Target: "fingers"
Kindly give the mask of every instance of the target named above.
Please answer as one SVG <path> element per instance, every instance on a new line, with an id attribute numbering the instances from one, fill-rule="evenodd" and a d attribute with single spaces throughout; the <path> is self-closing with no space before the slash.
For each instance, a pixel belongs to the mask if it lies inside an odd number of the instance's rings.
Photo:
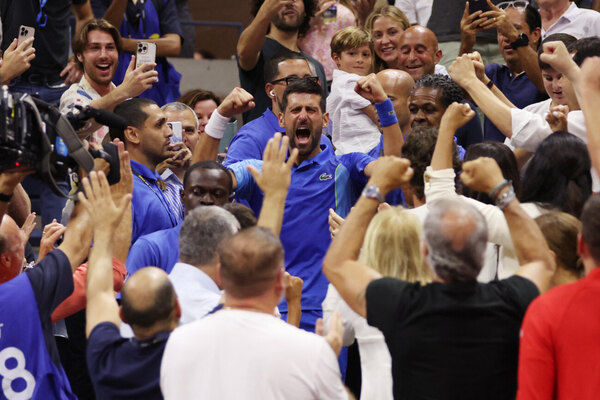
<path id="1" fill-rule="evenodd" d="M 318 318 L 315 325 L 315 333 L 320 336 L 324 336 L 325 334 L 324 323 L 322 318 Z"/>
<path id="2" fill-rule="evenodd" d="M 299 152 L 297 148 L 295 148 L 291 150 L 290 153 L 289 157 L 286 163 L 286 165 L 290 171 L 292 167 L 296 162 Z"/>
<path id="3" fill-rule="evenodd" d="M 261 173 L 259 172 L 257 168 L 252 165 L 247 165 L 246 168 L 250 173 L 256 182 L 257 181 L 258 181 L 260 177 Z"/>
<path id="4" fill-rule="evenodd" d="M 128 73 L 134 70 L 135 68 L 135 55 L 133 55 L 130 60 L 129 64 L 127 68 L 126 73 Z"/>

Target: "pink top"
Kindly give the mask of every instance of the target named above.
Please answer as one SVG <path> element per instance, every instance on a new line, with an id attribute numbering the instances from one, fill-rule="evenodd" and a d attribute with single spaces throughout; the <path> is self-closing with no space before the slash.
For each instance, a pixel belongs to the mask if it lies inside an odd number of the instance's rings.
<path id="1" fill-rule="evenodd" d="M 323 65 L 326 75 L 328 81 L 332 80 L 333 70 L 337 67 L 331 57 L 331 53 L 330 42 L 335 33 L 346 27 L 356 25 L 356 18 L 350 9 L 338 3 L 337 6 L 337 17 L 335 23 L 328 24 L 324 24 L 321 16 L 317 17 L 314 24 L 311 26 L 305 36 L 299 39 L 298 44 L 302 51 L 314 58 Z"/>

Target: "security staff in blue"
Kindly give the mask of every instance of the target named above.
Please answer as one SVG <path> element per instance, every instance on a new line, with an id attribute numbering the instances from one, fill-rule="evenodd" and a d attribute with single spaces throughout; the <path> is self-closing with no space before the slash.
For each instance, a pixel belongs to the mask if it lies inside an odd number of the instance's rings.
<path id="1" fill-rule="evenodd" d="M 82 263 L 88 252 L 91 240 L 91 229 L 86 212 L 76 209 L 75 217 L 69 221 L 62 244 L 39 262 L 36 266 L 22 273 L 24 238 L 13 220 L 4 213 L 14 190 L 24 174 L 2 173 L 0 177 L 0 216 L 2 220 L 0 227 L 0 296 L 0 376 L 2 382 L 0 389 L 0 399 L 77 399 L 71 391 L 69 382 L 61 365 L 55 340 L 52 334 L 50 313 L 73 292 L 73 271 Z M 3 273 L 12 270 L 11 274 Z"/>
<path id="2" fill-rule="evenodd" d="M 291 145 L 299 150 L 298 158 L 292 170 L 290 188 L 287 196 L 280 238 L 284 247 L 286 270 L 292 275 L 301 277 L 304 281 L 302 300 L 302 315 L 300 327 L 313 332 L 316 321 L 322 314 L 321 304 L 325 296 L 328 282 L 321 271 L 322 261 L 331 239 L 328 228 L 328 215 L 330 207 L 341 215 L 346 215 L 360 194 L 373 166 L 374 159 L 364 153 L 351 153 L 336 157 L 332 146 L 320 142 L 322 130 L 330 122 L 325 110 L 325 99 L 320 85 L 312 80 L 300 79 L 288 85 L 283 94 L 279 123 L 285 130 Z M 376 81 L 375 74 L 360 79 L 356 90 L 375 104 L 385 134 L 392 132 L 399 141 L 389 140 L 388 152 L 394 146 L 401 145 L 402 137 L 392 104 Z M 235 177 L 236 195 L 250 200 L 254 191 L 259 190 L 246 167 L 250 165 L 260 168 L 263 162 L 259 160 L 245 160 L 229 166 Z M 364 194 L 384 201 L 377 188 L 366 187 Z M 278 307 L 285 320 L 287 310 L 286 305 L 283 301 Z"/>

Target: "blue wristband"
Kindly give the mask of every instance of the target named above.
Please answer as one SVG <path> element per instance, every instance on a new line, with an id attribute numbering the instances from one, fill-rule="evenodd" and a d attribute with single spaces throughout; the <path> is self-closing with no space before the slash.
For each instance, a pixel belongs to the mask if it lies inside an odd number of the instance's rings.
<path id="1" fill-rule="evenodd" d="M 393 107 L 392 101 L 388 97 L 388 99 L 380 103 L 374 105 L 377 111 L 379 118 L 381 128 L 393 125 L 399 123 Z"/>

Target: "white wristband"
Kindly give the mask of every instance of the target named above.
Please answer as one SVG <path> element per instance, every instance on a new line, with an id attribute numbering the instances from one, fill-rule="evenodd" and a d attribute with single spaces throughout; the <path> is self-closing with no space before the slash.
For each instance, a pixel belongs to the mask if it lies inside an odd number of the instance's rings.
<path id="1" fill-rule="evenodd" d="M 209 136 L 215 139 L 222 139 L 223 136 L 229 122 L 229 118 L 223 116 L 219 114 L 218 110 L 215 110 L 212 114 L 205 128 L 205 133 Z"/>

